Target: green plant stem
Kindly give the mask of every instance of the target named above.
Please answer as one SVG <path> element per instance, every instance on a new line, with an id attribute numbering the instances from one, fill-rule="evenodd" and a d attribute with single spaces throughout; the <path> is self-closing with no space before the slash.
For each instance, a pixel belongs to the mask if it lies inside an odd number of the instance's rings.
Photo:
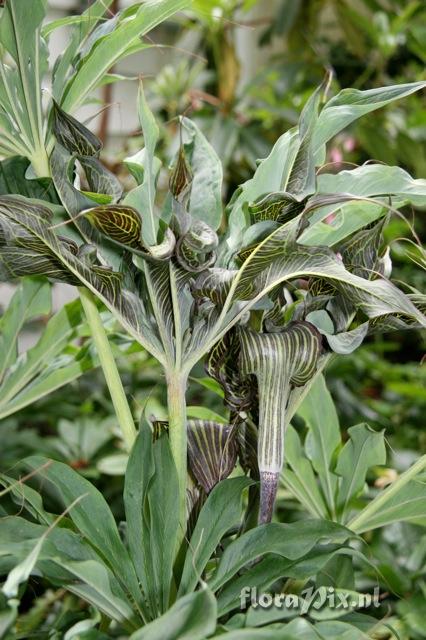
<path id="1" fill-rule="evenodd" d="M 179 494 L 180 530 L 178 533 L 178 548 L 185 534 L 186 528 L 186 495 L 187 473 L 187 426 L 186 403 L 187 374 L 180 371 L 173 370 L 166 373 L 167 383 L 167 390 L 170 444 L 173 457 L 177 470 L 179 486 Z"/>
<path id="2" fill-rule="evenodd" d="M 365 526 L 368 519 L 378 511 L 383 508 L 387 501 L 390 499 L 405 485 L 417 475 L 426 468 L 426 455 L 424 455 L 413 465 L 406 471 L 400 475 L 398 479 L 394 482 L 376 498 L 370 502 L 366 508 L 346 526 L 358 534 L 368 530 L 369 526 Z"/>
<path id="3" fill-rule="evenodd" d="M 81 301 L 99 358 L 100 362 L 111 397 L 126 447 L 130 451 L 137 434 L 134 422 L 119 374 L 103 324 L 92 293 L 86 288 L 79 288 Z"/>

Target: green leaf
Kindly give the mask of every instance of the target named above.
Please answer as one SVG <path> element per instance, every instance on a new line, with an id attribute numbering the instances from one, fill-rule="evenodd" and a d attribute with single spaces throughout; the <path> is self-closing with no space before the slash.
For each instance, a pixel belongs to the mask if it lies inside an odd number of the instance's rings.
<path id="1" fill-rule="evenodd" d="M 229 252 L 232 253 L 241 248 L 241 239 L 244 228 L 249 222 L 244 211 L 245 203 L 255 201 L 261 196 L 270 192 L 285 191 L 287 186 L 288 180 L 300 143 L 297 129 L 293 128 L 281 136 L 275 144 L 267 158 L 260 162 L 253 177 L 244 183 L 237 191 L 230 205 L 228 238 Z"/>
<path id="2" fill-rule="evenodd" d="M 218 602 L 218 615 L 222 616 L 232 610 L 241 608 L 241 597 L 246 588 L 256 588 L 258 593 L 262 593 L 266 591 L 275 583 L 283 577 L 290 578 L 294 580 L 305 580 L 321 571 L 329 561 L 336 559 L 337 563 L 341 559 L 340 548 L 335 545 L 318 545 L 300 559 L 292 560 L 274 553 L 265 555 L 262 559 L 258 559 L 254 564 L 220 588 L 217 598 Z"/>
<path id="3" fill-rule="evenodd" d="M 126 592 L 130 593 L 136 602 L 140 602 L 141 596 L 135 573 L 127 551 L 121 540 L 112 514 L 105 500 L 99 491 L 89 482 L 65 464 L 58 462 L 51 461 L 50 465 L 40 470 L 49 460 L 38 456 L 33 456 L 25 460 L 25 466 L 32 470 L 39 470 L 38 474 L 42 480 L 44 487 L 48 486 L 60 499 L 63 507 L 67 507 L 79 497 L 81 501 L 74 505 L 69 514 L 75 525 L 82 535 L 86 537 L 118 578 Z"/>
<path id="4" fill-rule="evenodd" d="M 33 203 L 25 198 L 4 196 L 0 198 L 0 219 L 17 224 L 30 233 L 44 244 L 47 249 L 59 259 L 62 265 L 100 298 L 119 319 L 119 320 L 139 342 L 145 346 L 159 361 L 163 361 L 162 349 L 148 320 L 142 300 L 139 296 L 123 287 L 123 274 L 112 270 L 102 265 L 91 264 L 83 254 L 75 255 L 64 246 L 60 244 L 59 240 L 50 227 L 51 214 L 49 210 Z"/>
<path id="5" fill-rule="evenodd" d="M 124 496 L 130 553 L 148 605 L 148 618 L 153 619 L 168 609 L 173 563 L 175 553 L 174 542 L 179 521 L 179 506 L 177 477 L 167 437 L 164 432 L 153 445 L 151 428 L 147 422 L 142 421 L 140 431 L 132 450 L 126 470 Z"/>
<path id="6" fill-rule="evenodd" d="M 27 581 L 34 569 L 44 542 L 44 536 L 42 536 L 25 559 L 16 565 L 9 573 L 5 582 L 2 587 L 2 591 L 8 599 L 17 597 L 20 584 Z"/>
<path id="7" fill-rule="evenodd" d="M 207 420 L 192 420 L 187 421 L 188 435 L 188 461 L 190 469 L 198 482 L 207 494 L 222 480 L 228 477 L 235 466 L 237 457 L 237 450 L 235 438 L 231 425 Z"/>
<path id="8" fill-rule="evenodd" d="M 178 593 L 181 597 L 195 589 L 205 567 L 223 537 L 228 530 L 239 524 L 241 517 L 241 495 L 243 490 L 254 483 L 246 477 L 238 477 L 224 480 L 213 489 L 202 508 L 189 543 Z"/>
<path id="9" fill-rule="evenodd" d="M 47 281 L 43 279 L 23 278 L 12 298 L 6 310 L 0 320 L 0 382 L 6 370 L 15 362 L 18 355 L 18 336 L 25 323 L 39 316 L 47 315 L 51 309 L 51 299 L 50 286 Z"/>
<path id="10" fill-rule="evenodd" d="M 344 89 L 327 102 L 320 115 L 317 123 L 314 138 L 314 145 L 317 152 L 317 164 L 321 164 L 323 160 L 323 145 L 335 135 L 359 118 L 398 99 L 405 97 L 425 87 L 425 82 L 410 83 L 378 88 L 362 91 L 355 89 Z"/>
<path id="11" fill-rule="evenodd" d="M 185 149 L 190 157 L 190 161 L 192 173 L 189 213 L 193 219 L 203 221 L 214 230 L 218 230 L 222 217 L 222 182 L 223 178 L 222 163 L 213 148 L 208 142 L 197 126 L 187 118 L 182 118 L 182 126 L 185 132 L 189 137 L 189 142 L 185 142 Z"/>
<path id="12" fill-rule="evenodd" d="M 4 417 L 20 409 L 43 396 L 73 380 L 95 365 L 90 355 L 84 347 L 71 349 L 69 345 L 81 327 L 81 307 L 80 302 L 76 300 L 66 305 L 50 319 L 35 346 L 20 354 L 13 366 L 8 370 L 7 375 L 0 387 L 0 416 Z"/>
<path id="13" fill-rule="evenodd" d="M 86 212 L 85 217 L 102 233 L 111 240 L 121 245 L 127 246 L 141 250 L 144 248 L 141 243 L 142 229 L 142 222 L 139 214 L 133 207 L 121 205 L 105 205 L 91 209 Z"/>
<path id="14" fill-rule="evenodd" d="M 328 194 L 337 193 L 351 194 L 356 196 L 377 197 L 390 195 L 400 201 L 408 202 L 416 206 L 426 206 L 426 179 L 413 179 L 408 172 L 397 166 L 388 166 L 380 164 L 367 164 L 355 169 L 342 171 L 336 174 L 321 173 L 318 177 L 318 192 Z"/>
<path id="15" fill-rule="evenodd" d="M 320 492 L 311 462 L 304 456 L 300 439 L 296 431 L 291 424 L 287 426 L 286 435 L 286 447 L 285 462 L 291 469 L 288 468 L 284 469 L 281 475 L 281 479 L 284 485 L 304 506 L 314 517 L 326 518 L 327 513 L 327 509 L 322 496 Z M 316 382 L 315 382 L 311 389 L 315 388 Z"/>
<path id="16" fill-rule="evenodd" d="M 227 311 L 232 301 L 244 297 L 247 286 L 257 280 L 258 293 L 254 298 L 242 306 L 229 324 L 228 328 L 259 300 L 276 286 L 284 281 L 307 276 L 318 277 L 330 282 L 351 300 L 351 304 L 358 306 L 371 318 L 389 314 L 400 314 L 408 316 L 426 326 L 426 319 L 410 301 L 406 295 L 386 279 L 367 280 L 349 272 L 339 258 L 326 247 L 303 247 L 294 240 L 301 220 L 295 219 L 280 227 L 259 244 L 246 260 L 240 269 L 232 284 L 224 309 Z"/>
<path id="17" fill-rule="evenodd" d="M 204 640 L 214 632 L 216 627 L 216 601 L 212 593 L 208 589 L 204 588 L 199 591 L 187 595 L 181 598 L 162 616 L 130 636 L 130 640 Z"/>
<path id="18" fill-rule="evenodd" d="M 156 146 L 159 138 L 159 129 L 154 117 L 146 101 L 142 83 L 140 83 L 139 88 L 138 101 L 139 117 L 143 134 L 145 147 L 144 147 L 142 184 L 128 194 L 124 200 L 125 204 L 135 207 L 146 221 L 142 228 L 142 236 L 144 241 L 147 246 L 157 244 L 157 237 L 159 225 L 159 219 L 155 212 L 154 206 L 156 178 L 159 170 L 158 162 L 154 155 Z"/>
<path id="19" fill-rule="evenodd" d="M 0 195 L 14 194 L 18 193 L 29 198 L 35 198 L 48 201 L 59 205 L 59 201 L 51 179 L 45 178 L 29 179 L 25 177 L 30 166 L 30 162 L 26 157 L 20 156 L 14 156 L 0 162 Z"/>
<path id="20" fill-rule="evenodd" d="M 309 98 L 300 116 L 298 128 L 300 143 L 288 181 L 287 188 L 288 192 L 294 196 L 299 202 L 305 199 L 309 195 L 315 192 L 316 180 L 314 154 L 313 141 L 313 137 L 318 120 L 318 112 L 321 96 L 326 80 Z"/>
<path id="21" fill-rule="evenodd" d="M 291 560 L 298 560 L 310 552 L 314 546 L 322 543 L 338 543 L 343 544 L 351 535 L 350 531 L 344 527 L 333 522 L 322 520 L 307 520 L 289 524 L 267 523 L 246 532 L 227 546 L 221 558 L 217 570 L 209 582 L 209 586 L 213 591 L 217 591 L 243 567 L 264 554 L 273 553 Z"/>
<path id="22" fill-rule="evenodd" d="M 335 508 L 334 497 L 337 486 L 337 478 L 331 471 L 333 456 L 341 441 L 340 436 L 340 429 L 336 409 L 330 393 L 327 388 L 323 375 L 317 377 L 308 394 L 297 410 L 297 414 L 304 419 L 309 429 L 305 444 L 306 453 L 319 477 L 328 507 L 332 514 Z"/>
<path id="23" fill-rule="evenodd" d="M 150 0 L 139 7 L 136 13 L 127 19 L 120 22 L 114 31 L 101 39 L 96 46 L 90 52 L 69 82 L 65 90 L 61 105 L 65 111 L 72 111 L 82 104 L 86 97 L 115 63 L 124 57 L 131 46 L 140 42 L 140 38 L 175 13 L 186 8 L 190 4 L 188 0 Z"/>
<path id="24" fill-rule="evenodd" d="M 14 149 L 13 155 L 21 154 L 31 159 L 39 175 L 43 175 L 48 170 L 46 152 L 44 146 L 44 133 L 42 113 L 41 81 L 44 73 L 47 69 L 47 49 L 40 35 L 41 24 L 44 18 L 47 4 L 46 0 L 34 0 L 30 7 L 25 0 L 14 0 L 5 4 L 0 16 L 0 41 L 13 60 L 16 68 L 7 66 L 4 62 L 0 62 L 2 81 L 0 85 L 0 103 L 2 107 L 1 125 L 7 151 Z M 20 132 L 22 136 L 16 136 L 16 131 Z M 16 103 L 21 107 L 16 110 Z"/>
<path id="25" fill-rule="evenodd" d="M 384 440 L 384 431 L 376 432 L 365 424 L 360 424 L 348 429 L 350 438 L 346 443 L 340 453 L 336 465 L 335 472 L 341 476 L 342 480 L 339 488 L 337 502 L 338 508 L 342 515 L 344 520 L 349 507 L 351 499 L 359 493 L 364 486 L 368 469 L 373 466 L 386 464 L 386 452 Z"/>

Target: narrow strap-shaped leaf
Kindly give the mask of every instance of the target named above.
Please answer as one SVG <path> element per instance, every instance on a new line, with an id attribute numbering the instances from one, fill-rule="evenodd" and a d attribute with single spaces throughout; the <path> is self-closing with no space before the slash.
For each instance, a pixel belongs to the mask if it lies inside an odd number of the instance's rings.
<path id="1" fill-rule="evenodd" d="M 207 494 L 211 491 L 216 484 L 227 477 L 232 471 L 236 463 L 237 453 L 235 435 L 230 424 L 221 424 L 217 422 L 197 419 L 192 419 L 187 422 L 188 430 L 188 461 L 190 469 L 197 480 Z"/>
<path id="2" fill-rule="evenodd" d="M 279 475 L 284 462 L 284 437 L 286 425 L 286 412 L 290 391 L 293 386 L 301 386 L 310 380 L 316 371 L 321 348 L 321 336 L 314 326 L 305 322 L 297 322 L 289 325 L 282 333 L 266 334 L 259 334 L 249 330 L 240 330 L 241 352 L 241 366 L 244 373 L 257 375 L 259 399 L 258 463 L 261 481 L 261 493 L 260 522 L 270 521 L 272 515 Z"/>

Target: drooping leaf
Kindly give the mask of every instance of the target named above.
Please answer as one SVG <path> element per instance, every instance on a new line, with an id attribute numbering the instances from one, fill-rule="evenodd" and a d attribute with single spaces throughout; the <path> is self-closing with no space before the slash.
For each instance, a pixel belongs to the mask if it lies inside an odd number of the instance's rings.
<path id="1" fill-rule="evenodd" d="M 319 116 L 314 135 L 314 145 L 317 152 L 317 164 L 321 164 L 323 160 L 323 145 L 335 135 L 359 118 L 396 100 L 411 94 L 425 87 L 425 82 L 410 83 L 371 89 L 364 91 L 353 89 L 344 89 L 337 95 L 327 102 Z"/>
<path id="2" fill-rule="evenodd" d="M 149 351 L 162 360 L 161 347 L 148 321 L 142 299 L 132 291 L 124 288 L 122 274 L 114 271 L 105 266 L 88 263 L 83 254 L 75 255 L 60 243 L 49 224 L 50 211 L 23 198 L 17 197 L 5 196 L 0 199 L 0 217 L 19 225 L 34 236 L 37 240 L 41 241 L 82 284 L 87 286 L 116 314 L 120 321 L 141 343 L 150 344 Z"/>

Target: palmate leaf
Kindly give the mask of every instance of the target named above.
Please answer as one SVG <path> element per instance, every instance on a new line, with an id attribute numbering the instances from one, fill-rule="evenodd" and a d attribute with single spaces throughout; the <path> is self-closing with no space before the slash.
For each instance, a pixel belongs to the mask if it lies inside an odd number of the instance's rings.
<path id="1" fill-rule="evenodd" d="M 161 361 L 163 359 L 161 346 L 148 323 L 142 299 L 134 293 L 124 288 L 122 282 L 122 274 L 111 270 L 103 266 L 91 265 L 82 257 L 76 256 L 65 247 L 50 228 L 50 211 L 23 198 L 9 196 L 5 196 L 0 199 L 0 218 L 5 219 L 19 225 L 44 245 L 45 251 L 53 254 L 71 274 L 95 293 L 117 317 L 133 336 Z"/>
<path id="2" fill-rule="evenodd" d="M 241 354 L 240 359 L 243 374 L 255 374 L 258 382 L 259 404 L 258 463 L 260 473 L 261 487 L 259 520 L 264 523 L 271 519 L 280 474 L 284 459 L 284 436 L 287 423 L 287 407 L 292 387 L 304 385 L 312 378 L 316 371 L 321 350 L 321 336 L 314 326 L 306 322 L 298 322 L 289 325 L 282 333 L 262 334 L 246 330 L 240 330 Z"/>

